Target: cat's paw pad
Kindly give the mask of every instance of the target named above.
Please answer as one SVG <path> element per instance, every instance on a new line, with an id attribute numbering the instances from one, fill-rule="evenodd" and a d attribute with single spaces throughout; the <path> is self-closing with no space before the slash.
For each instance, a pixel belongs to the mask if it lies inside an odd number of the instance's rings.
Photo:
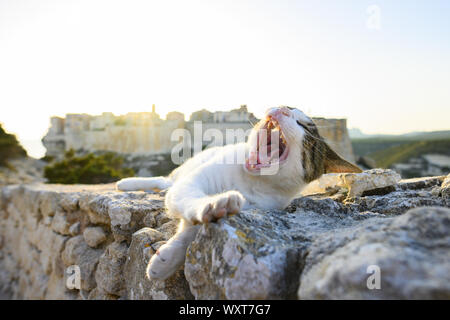
<path id="1" fill-rule="evenodd" d="M 183 263 L 185 259 L 185 247 L 175 241 L 169 242 L 160 247 L 156 252 L 151 258 L 147 267 L 147 274 L 148 278 L 158 280 L 165 280 L 175 272 Z"/>
<path id="2" fill-rule="evenodd" d="M 203 223 L 207 223 L 212 221 L 216 221 L 221 218 L 234 214 L 238 213 L 244 205 L 245 201 L 244 197 L 240 193 L 236 191 L 230 191 L 228 192 L 211 197 L 201 206 L 198 216 L 198 220 Z"/>

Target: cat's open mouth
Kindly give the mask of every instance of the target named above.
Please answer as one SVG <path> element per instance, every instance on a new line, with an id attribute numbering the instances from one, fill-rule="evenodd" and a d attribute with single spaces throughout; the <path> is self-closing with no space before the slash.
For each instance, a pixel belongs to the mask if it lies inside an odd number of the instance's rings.
<path id="1" fill-rule="evenodd" d="M 246 162 L 246 168 L 251 171 L 254 171 L 259 169 L 281 164 L 286 161 L 289 150 L 285 136 L 279 123 L 274 117 L 268 117 L 262 127 L 258 130 L 256 150 L 250 153 L 250 155 Z"/>

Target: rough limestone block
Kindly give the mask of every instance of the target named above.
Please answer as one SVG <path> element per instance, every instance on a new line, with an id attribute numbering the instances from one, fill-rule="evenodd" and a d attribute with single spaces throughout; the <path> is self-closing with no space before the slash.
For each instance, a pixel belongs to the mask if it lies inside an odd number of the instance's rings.
<path id="1" fill-rule="evenodd" d="M 154 300 L 181 299 L 194 299 L 189 290 L 189 286 L 184 276 L 183 267 L 172 276 L 164 281 L 149 280 L 146 275 L 146 268 L 151 257 L 156 251 L 165 241 L 168 237 L 159 231 L 151 228 L 143 228 L 133 234 L 132 241 L 128 253 L 128 260 L 125 267 L 127 298 L 134 300 L 145 300 L 149 299 Z"/>
<path id="2" fill-rule="evenodd" d="M 450 209 L 441 207 L 424 207 L 411 210 L 398 217 L 379 220 L 369 219 L 359 226 L 325 234 L 313 243 L 309 251 L 301 278 L 298 294 L 300 299 L 450 299 Z M 380 289 L 369 289 L 367 285 L 368 278 L 374 271 L 368 266 L 377 266 L 380 272 Z M 375 279 L 368 282 L 375 286 Z"/>
<path id="3" fill-rule="evenodd" d="M 298 229 L 292 233 L 293 229 L 289 230 L 289 224 L 294 225 L 294 215 L 285 216 L 281 219 L 276 219 L 277 212 L 261 214 L 257 211 L 244 211 L 235 216 L 205 225 L 199 231 L 194 242 L 189 247 L 186 255 L 185 274 L 190 286 L 191 291 L 197 299 L 282 299 L 295 298 L 300 273 L 301 257 L 304 252 L 304 243 L 300 241 L 295 241 L 293 235 L 303 233 Z"/>
<path id="4" fill-rule="evenodd" d="M 79 266 L 81 274 L 81 289 L 89 291 L 96 287 L 95 274 L 96 267 L 100 258 L 104 251 L 100 249 L 94 249 L 88 246 L 84 240 L 83 236 L 80 235 L 67 240 L 65 248 L 61 256 L 65 266 L 66 267 L 73 265 Z"/>
<path id="5" fill-rule="evenodd" d="M 128 248 L 126 244 L 114 242 L 115 243 L 110 244 L 100 258 L 95 275 L 98 288 L 105 293 L 121 296 L 124 292 L 125 285 L 124 280 L 125 276 L 123 270 L 127 257 Z"/>
<path id="6" fill-rule="evenodd" d="M 79 208 L 79 198 L 81 196 L 77 193 L 69 193 L 67 194 L 62 194 L 60 199 L 59 204 L 66 212 L 70 212 L 75 211 Z"/>
<path id="7" fill-rule="evenodd" d="M 45 190 L 43 191 L 42 191 L 39 197 L 40 201 L 40 211 L 44 217 L 47 216 L 53 216 L 60 207 L 59 204 L 59 196 L 57 192 L 54 192 Z"/>
<path id="8" fill-rule="evenodd" d="M 52 230 L 60 234 L 64 235 L 68 235 L 70 234 L 69 230 L 70 224 L 64 211 L 58 210 L 55 214 L 52 220 L 51 226 Z"/>
<path id="9" fill-rule="evenodd" d="M 445 179 L 442 184 L 441 187 L 441 191 L 442 197 L 450 200 L 450 173 Z"/>
<path id="10" fill-rule="evenodd" d="M 340 183 L 341 186 L 348 188 L 349 192 L 348 194 L 348 198 L 353 198 L 357 196 L 361 196 L 366 191 L 383 188 L 396 185 L 401 179 L 400 175 L 392 170 L 386 169 L 387 170 L 379 169 L 373 169 L 362 172 L 364 173 L 345 173 L 339 175 Z"/>
<path id="11" fill-rule="evenodd" d="M 87 298 L 89 300 L 116 300 L 119 298 L 118 296 L 109 294 L 103 291 L 99 288 L 94 288 L 89 294 Z"/>
<path id="12" fill-rule="evenodd" d="M 71 236 L 75 236 L 79 234 L 81 230 L 81 224 L 80 222 L 76 222 L 72 224 L 69 228 L 69 232 Z"/>
<path id="13" fill-rule="evenodd" d="M 89 203 L 90 212 L 95 212 L 97 216 L 106 217 L 113 233 L 115 241 L 124 241 L 131 242 L 131 235 L 136 231 L 149 224 L 154 226 L 158 226 L 158 222 L 157 217 L 164 213 L 164 204 L 160 196 L 143 192 L 117 192 L 113 193 L 107 193 L 93 198 Z"/>
<path id="14" fill-rule="evenodd" d="M 436 176 L 432 177 L 423 177 L 406 179 L 402 179 L 399 183 L 398 185 L 401 189 L 406 190 L 416 190 L 428 188 L 437 186 L 440 187 L 446 177 L 447 176 Z"/>
<path id="15" fill-rule="evenodd" d="M 49 230 L 49 228 L 40 228 L 40 236 L 38 242 L 36 246 L 40 251 L 40 261 L 45 272 L 49 274 L 56 269 L 56 265 L 61 254 L 63 250 L 68 237 L 60 235 Z"/>
<path id="16" fill-rule="evenodd" d="M 93 248 L 96 248 L 101 244 L 107 239 L 107 236 L 104 230 L 100 227 L 88 227 L 84 229 L 83 235 L 84 239 L 89 246 Z"/>
<path id="17" fill-rule="evenodd" d="M 331 190 L 337 190 L 343 188 L 348 190 L 347 199 L 351 199 L 362 195 L 381 194 L 387 193 L 395 190 L 397 183 L 401 180 L 401 176 L 394 171 L 389 169 L 373 169 L 358 173 L 326 174 L 311 183 L 302 191 L 302 195 L 308 195 L 320 193 L 325 193 Z"/>

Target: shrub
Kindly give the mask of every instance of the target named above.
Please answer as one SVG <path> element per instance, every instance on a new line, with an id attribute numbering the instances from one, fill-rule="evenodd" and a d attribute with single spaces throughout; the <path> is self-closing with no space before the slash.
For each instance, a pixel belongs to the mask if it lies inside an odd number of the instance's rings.
<path id="1" fill-rule="evenodd" d="M 123 166 L 124 162 L 124 158 L 113 153 L 107 153 L 100 155 L 95 155 L 91 153 L 81 156 L 76 156 L 74 151 L 71 150 L 66 152 L 63 160 L 46 166 L 44 170 L 44 175 L 48 180 L 49 183 L 71 184 L 89 184 L 108 183 L 113 182 L 125 177 L 134 176 L 134 170 Z"/>
<path id="2" fill-rule="evenodd" d="M 6 133 L 1 124 L 0 125 L 0 166 L 8 166 L 8 160 L 15 158 L 27 156 L 27 153 L 19 143 L 15 135 Z"/>

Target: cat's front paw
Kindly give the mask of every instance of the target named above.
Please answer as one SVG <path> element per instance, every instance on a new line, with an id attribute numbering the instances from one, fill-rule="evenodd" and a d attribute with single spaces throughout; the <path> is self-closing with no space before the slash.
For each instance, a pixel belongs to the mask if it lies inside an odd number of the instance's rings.
<path id="1" fill-rule="evenodd" d="M 243 206 L 245 202 L 244 198 L 239 192 L 235 191 L 229 191 L 224 193 L 207 198 L 204 203 L 200 206 L 197 216 L 198 220 L 203 223 L 207 223 L 215 221 L 228 215 L 236 214 L 240 211 Z"/>
<path id="2" fill-rule="evenodd" d="M 176 241 L 169 241 L 169 242 L 160 247 L 156 252 L 151 258 L 147 267 L 147 275 L 149 279 L 156 280 L 164 280 L 171 276 L 183 263 L 185 259 L 185 254 L 186 248 L 183 244 Z"/>

